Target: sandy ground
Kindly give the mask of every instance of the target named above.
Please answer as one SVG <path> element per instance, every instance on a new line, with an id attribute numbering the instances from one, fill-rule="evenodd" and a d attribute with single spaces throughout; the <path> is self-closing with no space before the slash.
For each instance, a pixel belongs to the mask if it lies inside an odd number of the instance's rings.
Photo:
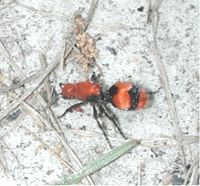
<path id="1" fill-rule="evenodd" d="M 99 1 L 99 3 L 87 31 L 93 37 L 98 35 L 102 38 L 97 42 L 98 56 L 96 60 L 104 75 L 101 79 L 103 86 L 109 87 L 117 81 L 130 81 L 157 92 L 153 103 L 149 108 L 139 111 L 121 111 L 109 105 L 118 117 L 124 132 L 129 138 L 142 139 L 143 144 L 131 151 L 91 176 L 94 184 L 132 184 L 136 185 L 165 184 L 182 184 L 185 178 L 184 173 L 184 167 L 181 160 L 182 155 L 174 137 L 180 135 L 175 128 L 170 113 L 170 109 L 156 60 L 153 44 L 152 25 L 147 23 L 149 6 L 149 0 L 115 0 Z M 4 114 L 11 104 L 32 87 L 37 86 L 35 79 L 45 72 L 45 64 L 41 63 L 42 55 L 46 56 L 47 65 L 54 64 L 56 56 L 63 56 L 63 47 L 67 37 L 70 41 L 70 34 L 72 30 L 74 13 L 78 10 L 82 12 L 83 17 L 87 16 L 91 1 L 87 0 L 38 0 L 32 1 L 28 0 L 12 1 L 2 0 L 0 6 L 0 117 Z M 65 152 L 58 134 L 52 129 L 50 115 L 44 99 L 46 87 L 43 83 L 38 89 L 0 122 L 0 185 L 10 184 L 25 185 L 52 184 L 72 174 L 67 164 L 71 165 L 75 171 L 79 168 L 74 158 Z M 159 23 L 156 37 L 161 61 L 165 68 L 172 97 L 177 111 L 179 122 L 179 128 L 182 133 L 186 163 L 187 167 L 196 166 L 194 162 L 198 156 L 198 121 L 199 107 L 198 98 L 199 94 L 198 85 L 198 51 L 199 43 L 198 28 L 198 0 L 187 1 L 183 0 L 172 1 L 163 0 L 158 11 L 159 17 Z M 110 150 L 93 116 L 91 105 L 82 106 L 83 112 L 73 112 L 58 120 L 60 126 L 70 146 L 83 164 L 95 159 Z M 70 61 L 63 70 L 60 64 L 49 77 L 50 84 L 59 94 L 60 90 L 59 82 L 76 82 L 85 80 L 85 75 L 80 65 L 75 61 Z M 54 115 L 59 116 L 68 107 L 78 102 L 74 100 L 65 100 L 61 98 L 51 107 Z M 107 126 L 108 135 L 115 147 L 125 142 L 115 130 L 109 120 L 103 119 Z M 8 91 L 8 87 L 12 87 L 34 74 L 32 82 L 28 80 L 24 87 Z M 98 68 L 93 68 L 88 75 L 91 76 L 93 69 L 98 73 Z"/>

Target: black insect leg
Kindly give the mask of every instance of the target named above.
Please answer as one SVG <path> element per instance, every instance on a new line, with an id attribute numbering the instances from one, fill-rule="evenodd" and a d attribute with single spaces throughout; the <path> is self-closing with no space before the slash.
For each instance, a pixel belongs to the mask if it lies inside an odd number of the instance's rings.
<path id="1" fill-rule="evenodd" d="M 92 104 L 93 108 L 93 112 L 95 120 L 96 120 L 99 127 L 103 133 L 104 136 L 110 147 L 111 148 L 113 148 L 109 139 L 104 128 L 103 127 L 98 118 L 98 115 L 97 110 L 94 104 Z"/>
<path id="2" fill-rule="evenodd" d="M 72 112 L 73 110 L 74 109 L 80 106 L 84 105 L 88 103 L 88 101 L 82 101 L 82 102 L 75 104 L 66 109 L 64 113 L 60 116 L 57 117 L 58 119 L 62 117 L 68 112 Z"/>
<path id="3" fill-rule="evenodd" d="M 100 109 L 103 110 L 108 119 L 112 122 L 113 122 L 113 123 L 118 130 L 121 136 L 125 139 L 127 139 L 127 138 L 120 127 L 120 125 L 118 121 L 117 122 L 117 118 L 114 114 L 108 107 L 105 103 L 103 103 L 99 105 Z"/>

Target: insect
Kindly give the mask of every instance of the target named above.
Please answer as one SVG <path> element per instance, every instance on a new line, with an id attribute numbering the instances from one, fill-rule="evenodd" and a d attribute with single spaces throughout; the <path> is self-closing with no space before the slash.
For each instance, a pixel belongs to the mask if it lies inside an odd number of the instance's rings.
<path id="1" fill-rule="evenodd" d="M 93 77 L 94 81 L 86 81 L 75 83 L 65 83 L 67 84 L 60 83 L 61 90 L 61 94 L 64 99 L 77 99 L 82 101 L 71 106 L 65 110 L 65 111 L 62 115 L 57 118 L 63 117 L 67 112 L 71 112 L 74 109 L 88 103 L 92 104 L 94 117 L 100 129 L 102 130 L 103 134 L 109 145 L 112 149 L 111 143 L 106 133 L 105 129 L 100 121 L 100 116 L 103 114 L 112 122 L 119 132 L 121 136 L 125 139 L 127 139 L 121 128 L 116 116 L 106 104 L 111 103 L 115 107 L 122 110 L 129 110 L 142 109 L 147 107 L 150 97 L 151 93 L 144 89 L 139 88 L 131 83 L 127 82 L 117 82 L 106 91 L 104 93 L 101 86 L 99 83 L 96 83 L 96 78 Z"/>

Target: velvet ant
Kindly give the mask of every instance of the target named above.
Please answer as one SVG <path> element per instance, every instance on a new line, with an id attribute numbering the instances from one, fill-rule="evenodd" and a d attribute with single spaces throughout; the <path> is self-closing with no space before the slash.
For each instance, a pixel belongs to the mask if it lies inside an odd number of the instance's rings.
<path id="1" fill-rule="evenodd" d="M 88 103 L 92 104 L 94 117 L 97 122 L 99 127 L 102 131 L 110 147 L 112 147 L 111 143 L 107 136 L 105 129 L 99 120 L 99 116 L 104 113 L 107 118 L 112 122 L 118 130 L 121 136 L 125 139 L 127 139 L 120 127 L 117 117 L 115 115 L 107 105 L 109 102 L 115 107 L 122 110 L 135 110 L 142 109 L 148 106 L 150 100 L 152 96 L 152 92 L 145 90 L 147 89 L 140 88 L 129 82 L 117 82 L 108 90 L 104 92 L 101 86 L 97 81 L 96 77 L 93 73 L 92 81 L 86 81 L 75 83 L 65 83 L 67 84 L 60 83 L 61 90 L 61 94 L 64 99 L 77 99 L 82 101 L 71 106 L 65 110 L 65 111 L 62 115 L 57 118 L 63 117 L 67 112 L 70 112 L 78 107 Z M 100 113 L 98 114 L 97 109 Z"/>

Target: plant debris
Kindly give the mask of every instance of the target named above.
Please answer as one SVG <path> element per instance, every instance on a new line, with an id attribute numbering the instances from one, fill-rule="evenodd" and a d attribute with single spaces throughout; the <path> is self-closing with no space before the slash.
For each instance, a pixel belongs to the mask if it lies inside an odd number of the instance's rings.
<path id="1" fill-rule="evenodd" d="M 96 48 L 95 43 L 96 45 L 96 40 L 85 31 L 86 29 L 86 23 L 82 16 L 78 14 L 78 15 L 75 16 L 74 21 L 74 30 L 76 42 L 75 45 L 78 50 L 78 51 L 75 56 L 75 57 L 78 62 L 82 67 L 83 71 L 86 73 L 88 73 L 91 67 L 95 64 L 100 69 L 96 62 L 96 59 L 98 55 L 98 51 Z M 100 71 L 101 73 L 101 70 Z"/>

